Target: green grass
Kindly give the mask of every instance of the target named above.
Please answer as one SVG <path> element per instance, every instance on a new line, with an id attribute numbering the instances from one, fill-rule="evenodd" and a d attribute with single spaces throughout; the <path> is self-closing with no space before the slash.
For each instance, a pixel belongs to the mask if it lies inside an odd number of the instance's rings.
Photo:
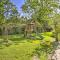
<path id="1" fill-rule="evenodd" d="M 0 60 L 29 60 L 27 59 L 31 60 L 33 52 L 37 46 L 37 44 L 33 42 L 32 43 L 30 42 L 24 41 L 24 44 L 23 42 L 18 44 L 19 45 L 14 45 L 14 44 L 10 46 L 3 48 L 5 49 L 0 49 Z"/>
<path id="2" fill-rule="evenodd" d="M 40 47 L 40 43 L 45 41 L 46 44 L 50 45 L 50 42 L 53 41 L 53 38 L 49 36 L 50 33 L 48 33 L 46 34 L 46 33 L 42 33 L 41 35 L 45 38 L 43 40 L 30 40 L 30 39 L 24 39 L 24 38 L 22 38 L 22 36 L 19 35 L 10 35 L 8 37 L 10 41 L 12 41 L 12 44 L 11 45 L 9 45 L 7 47 L 5 45 L 2 45 L 3 47 L 2 49 L 0 49 L 0 60 L 32 60 L 32 58 L 35 53 L 34 53 L 36 48 L 39 46 Z M 41 59 L 40 60 L 46 60 L 47 58 L 46 58 L 46 54 L 43 55 L 41 51 L 40 54 L 42 55 L 40 57 Z M 6 38 L 6 36 L 3 37 L 1 37 L 1 39 L 5 39 Z M 8 43 L 8 44 L 10 44 Z M 1 44 L 0 44 L 1 45 Z"/>

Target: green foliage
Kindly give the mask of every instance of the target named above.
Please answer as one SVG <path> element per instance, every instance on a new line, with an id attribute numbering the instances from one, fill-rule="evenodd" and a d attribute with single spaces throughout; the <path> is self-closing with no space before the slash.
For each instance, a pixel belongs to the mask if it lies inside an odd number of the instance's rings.
<path id="1" fill-rule="evenodd" d="M 47 60 L 47 56 L 45 52 L 41 52 L 40 59 L 41 60 Z"/>
<path id="2" fill-rule="evenodd" d="M 26 0 L 24 5 L 23 5 L 24 8 L 21 9 L 23 10 L 24 13 L 24 10 L 25 10 L 25 13 L 26 13 L 30 15 L 31 14 L 31 19 L 38 21 L 41 25 L 44 31 L 48 31 L 46 30 L 46 27 L 48 30 L 49 26 L 52 27 L 53 29 L 55 29 L 53 25 L 54 25 L 54 23 L 51 24 L 48 23 L 52 22 L 52 21 L 57 20 L 58 22 L 59 18 L 56 19 L 57 16 L 54 15 L 57 15 L 57 9 L 59 9 L 59 3 L 58 2 L 60 2 L 60 1 L 55 1 L 55 0 Z M 52 17 L 55 18 L 55 19 L 52 19 Z M 56 29 L 59 30 L 59 28 L 58 29 L 56 28 Z M 23 9 L 25 9 L 23 10 Z M 55 11 L 53 12 L 53 11 Z M 25 6 L 25 7 L 24 6 Z M 57 19 L 58 19 L 58 20 Z"/>
<path id="3" fill-rule="evenodd" d="M 41 60 L 47 59 L 47 57 L 46 53 L 50 53 L 52 50 L 51 44 L 53 40 L 53 38 L 48 36 L 42 36 L 45 38 L 42 40 L 37 40 L 39 39 L 35 40 L 32 40 L 23 38 L 21 35 L 8 35 L 8 39 L 10 39 L 8 41 L 4 40 L 0 40 L 2 41 L 2 45 L 1 43 L 0 47 L 1 45 L 0 49 L 1 47 L 0 52 L 0 59 L 2 60 L 6 60 L 4 59 L 9 60 L 13 60 L 11 59 L 16 60 L 29 60 L 27 59 L 31 60 L 33 56 L 31 55 L 38 54 L 39 54 Z M 4 37 L 0 37 L 4 39 L 5 38 L 7 37 L 5 35 Z M 32 34 L 32 35 L 36 37 L 35 34 Z M 44 52 L 44 56 L 43 54 Z M 4 42 L 3 43 L 3 41 L 4 41 Z M 31 41 L 31 42 L 30 43 L 30 41 Z M 2 48 L 3 48 L 3 49 L 2 50 Z M 42 55 L 43 55 L 43 56 L 42 57 Z M 3 59 L 3 57 L 4 57 L 4 58 Z"/>
<path id="4" fill-rule="evenodd" d="M 31 60 L 32 56 L 31 56 L 33 52 L 37 46 L 35 43 L 33 43 L 27 42 L 26 39 L 24 43 L 19 43 L 18 45 L 14 45 L 14 44 L 3 49 L 0 49 L 0 60 L 29 60 L 27 59 Z"/>
<path id="5" fill-rule="evenodd" d="M 40 41 L 40 46 L 39 44 L 37 48 L 36 48 L 34 53 L 35 53 L 39 55 L 41 60 L 47 60 L 49 54 L 53 53 L 55 49 L 57 46 L 56 42 L 53 42 L 56 40 L 54 38 L 50 37 L 49 33 L 48 35 L 44 35 L 44 33 L 41 34 L 44 36 L 44 39 Z"/>
<path id="6" fill-rule="evenodd" d="M 24 3 L 22 7 L 23 12 L 29 15 L 29 19 L 32 18 L 30 19 L 35 20 L 39 22 L 42 28 L 42 32 L 43 30 L 44 32 L 45 33 L 36 34 L 32 33 L 31 35 L 32 39 L 27 39 L 22 36 L 24 35 L 8 35 L 7 31 L 9 30 L 10 31 L 11 29 L 11 33 L 13 30 L 13 34 L 18 34 L 18 30 L 19 30 L 21 29 L 17 29 L 19 28 L 23 28 L 22 22 L 24 25 L 24 23 L 26 24 L 27 21 L 25 21 L 25 19 L 28 20 L 26 18 L 24 19 L 22 17 L 22 20 L 24 20 L 23 22 L 18 18 L 21 16 L 19 16 L 15 5 L 8 0 L 1 0 L 0 5 L 1 9 L 0 7 L 0 29 L 3 31 L 0 31 L 4 34 L 1 34 L 6 36 L 4 36 L 0 37 L 0 48 L 4 48 L 2 49 L 0 49 L 0 60 L 29 60 L 27 59 L 31 60 L 32 56 L 33 53 L 34 55 L 34 51 L 37 55 L 38 53 L 40 57 L 40 60 L 47 60 L 47 56 L 50 52 L 51 54 L 54 49 L 54 45 L 51 43 L 55 41 L 55 39 L 51 36 L 53 36 L 57 37 L 59 32 L 60 32 L 60 27 L 59 29 L 60 23 L 60 17 L 59 19 L 60 15 L 58 14 L 59 15 L 55 15 L 56 12 L 55 9 L 59 9 L 59 4 L 56 3 L 60 1 L 55 2 L 57 1 L 53 0 L 55 1 L 51 0 L 40 0 L 38 3 L 38 0 L 31 0 L 33 1 L 27 0 L 25 1 L 25 5 Z M 48 23 L 52 22 L 52 26 L 54 27 L 52 27 L 55 31 L 55 36 L 53 32 L 46 32 L 44 31 L 48 31 L 47 30 L 50 26 L 51 28 L 51 24 Z M 50 17 L 53 15 L 53 18 Z M 53 22 L 51 21 L 52 19 L 53 21 Z M 38 33 L 40 31 L 36 32 Z M 54 11 L 55 13 L 52 12 Z M 23 26 L 25 27 L 25 25 Z M 18 26 L 18 28 L 16 27 Z M 44 52 L 44 56 L 43 54 Z M 6 35 L 5 34 L 6 32 Z M 28 40 L 30 41 L 27 41 Z"/>
<path id="7" fill-rule="evenodd" d="M 53 32 L 45 32 L 41 34 L 45 36 L 53 37 L 54 33 L 53 35 Z"/>
<path id="8" fill-rule="evenodd" d="M 40 34 L 32 33 L 31 36 L 35 38 L 33 39 L 42 40 L 43 40 L 44 37 Z"/>

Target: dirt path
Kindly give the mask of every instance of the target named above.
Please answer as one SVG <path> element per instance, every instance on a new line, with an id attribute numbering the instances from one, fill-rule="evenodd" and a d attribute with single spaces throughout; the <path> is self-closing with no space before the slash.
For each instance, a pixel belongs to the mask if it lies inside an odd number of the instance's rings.
<path id="1" fill-rule="evenodd" d="M 53 55 L 51 60 L 60 60 L 60 41 L 59 44 L 56 49 Z"/>
<path id="2" fill-rule="evenodd" d="M 57 47 L 55 51 L 53 52 L 55 53 L 50 55 L 48 60 L 60 60 L 60 42 L 59 42 Z M 32 59 L 33 60 L 39 60 L 39 59 L 38 55 L 34 55 Z"/>
<path id="3" fill-rule="evenodd" d="M 60 60 L 60 49 L 56 49 L 58 50 L 55 50 L 55 54 L 52 56 L 52 60 Z"/>

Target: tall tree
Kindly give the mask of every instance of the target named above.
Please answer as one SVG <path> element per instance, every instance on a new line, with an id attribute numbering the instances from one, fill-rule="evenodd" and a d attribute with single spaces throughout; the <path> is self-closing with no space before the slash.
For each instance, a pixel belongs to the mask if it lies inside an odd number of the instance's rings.
<path id="1" fill-rule="evenodd" d="M 58 0 L 25 0 L 25 4 L 22 6 L 22 10 L 26 13 L 29 13 L 30 11 L 31 16 L 35 21 L 36 19 L 39 23 L 40 21 L 40 23 L 42 26 L 45 31 L 47 27 L 50 27 L 48 25 L 50 24 L 48 24 L 51 20 L 51 16 L 55 17 L 54 16 L 55 14 L 57 9 L 59 9 L 59 3 L 60 1 Z"/>
<path id="2" fill-rule="evenodd" d="M 25 0 L 25 4 L 22 6 L 22 10 L 26 13 L 30 13 L 29 16 L 31 13 L 31 17 L 35 20 L 40 21 L 38 22 L 43 23 L 43 27 L 45 27 L 45 26 L 50 19 L 49 16 L 50 18 L 50 14 L 51 16 L 53 12 L 57 7 L 58 9 L 58 3 L 54 0 Z"/>
<path id="3" fill-rule="evenodd" d="M 6 35 L 7 37 L 8 33 L 8 30 L 7 32 L 8 28 L 8 24 L 7 21 L 11 20 L 12 22 L 11 17 L 15 16 L 14 17 L 14 18 L 17 17 L 17 13 L 18 15 L 16 7 L 12 2 L 9 1 L 11 0 L 1 0 L 0 3 L 0 8 L 1 6 L 0 11 L 0 27 L 2 31 L 2 35 Z M 16 19 L 15 18 L 15 20 L 16 20 Z"/>
<path id="4" fill-rule="evenodd" d="M 59 28 L 60 24 L 60 14 L 55 15 L 52 19 L 53 21 L 54 30 L 55 34 L 55 38 L 58 43 L 59 38 L 58 37 L 58 36 L 60 32 L 60 26 Z"/>

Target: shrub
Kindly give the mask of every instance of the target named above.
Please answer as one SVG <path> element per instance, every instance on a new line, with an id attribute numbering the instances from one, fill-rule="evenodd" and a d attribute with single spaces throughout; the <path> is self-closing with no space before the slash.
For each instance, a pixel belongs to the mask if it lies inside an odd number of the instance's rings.
<path id="1" fill-rule="evenodd" d="M 44 33 L 48 36 L 52 36 L 52 32 L 46 32 Z"/>
<path id="2" fill-rule="evenodd" d="M 53 32 L 45 32 L 41 35 L 53 37 L 54 36 Z"/>
<path id="3" fill-rule="evenodd" d="M 31 35 L 34 39 L 41 40 L 44 38 L 41 34 L 33 34 L 35 33 L 31 34 Z"/>
<path id="4" fill-rule="evenodd" d="M 42 44 L 49 45 L 50 45 L 52 41 L 51 37 L 47 37 L 47 35 L 42 42 L 44 43 Z"/>

